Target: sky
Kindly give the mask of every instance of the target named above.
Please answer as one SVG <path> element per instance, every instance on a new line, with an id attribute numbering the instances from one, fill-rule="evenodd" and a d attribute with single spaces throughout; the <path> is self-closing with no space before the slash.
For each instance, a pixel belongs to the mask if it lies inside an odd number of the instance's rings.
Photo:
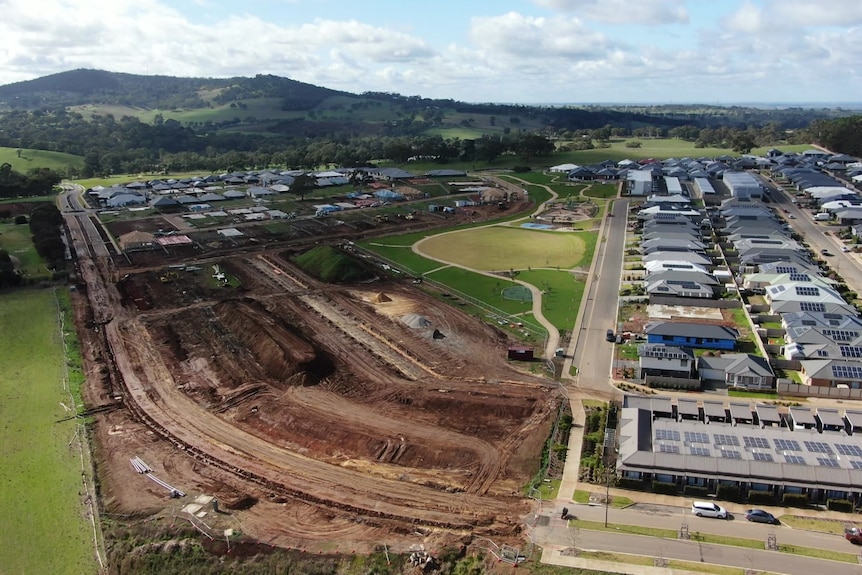
<path id="1" fill-rule="evenodd" d="M 537 104 L 618 103 L 681 103 L 862 103 L 862 0 L 493 0 L 109 0 L 0 0 L 0 85 L 78 68 L 153 75 L 220 77 L 272 74 L 352 93 L 376 91 L 478 102 Z"/>

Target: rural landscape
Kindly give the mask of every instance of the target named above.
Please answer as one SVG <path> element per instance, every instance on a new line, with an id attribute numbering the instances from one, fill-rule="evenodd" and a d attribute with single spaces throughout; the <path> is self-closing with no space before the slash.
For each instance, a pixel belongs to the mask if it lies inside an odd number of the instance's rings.
<path id="1" fill-rule="evenodd" d="M 223 79 L 143 75 L 79 69 L 0 86 L 0 416 L 6 435 L 0 464 L 3 573 L 429 573 L 471 575 L 526 569 L 532 573 L 716 574 L 858 572 L 862 474 L 862 298 L 862 116 L 847 107 L 676 105 L 560 106 L 484 104 L 371 91 L 355 94 L 267 74 Z"/>

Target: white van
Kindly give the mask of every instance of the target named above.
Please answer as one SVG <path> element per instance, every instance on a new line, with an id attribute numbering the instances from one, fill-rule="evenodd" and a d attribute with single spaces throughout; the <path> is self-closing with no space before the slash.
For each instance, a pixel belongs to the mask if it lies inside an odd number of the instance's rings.
<path id="1" fill-rule="evenodd" d="M 818 213 L 813 216 L 814 221 L 829 221 L 832 217 L 832 215 L 828 212 L 820 212 L 822 213 Z"/>
<path id="2" fill-rule="evenodd" d="M 692 514 L 698 517 L 706 517 L 724 519 L 728 519 L 728 514 L 726 509 L 712 502 L 706 501 L 695 501 L 692 503 L 691 510 Z"/>

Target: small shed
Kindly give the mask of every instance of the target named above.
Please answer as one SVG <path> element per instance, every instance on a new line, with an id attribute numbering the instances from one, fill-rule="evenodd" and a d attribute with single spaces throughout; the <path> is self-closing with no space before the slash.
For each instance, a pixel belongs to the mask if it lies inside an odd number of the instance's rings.
<path id="1" fill-rule="evenodd" d="M 534 357 L 534 352 L 533 348 L 524 346 L 510 346 L 508 349 L 508 360 L 527 361 L 533 361 Z"/>
<path id="2" fill-rule="evenodd" d="M 862 430 L 862 411 L 849 409 L 845 410 L 844 419 L 847 431 L 852 435 Z"/>
<path id="3" fill-rule="evenodd" d="M 651 409 L 653 418 L 673 418 L 673 408 L 669 397 L 653 397 L 651 400 Z"/>

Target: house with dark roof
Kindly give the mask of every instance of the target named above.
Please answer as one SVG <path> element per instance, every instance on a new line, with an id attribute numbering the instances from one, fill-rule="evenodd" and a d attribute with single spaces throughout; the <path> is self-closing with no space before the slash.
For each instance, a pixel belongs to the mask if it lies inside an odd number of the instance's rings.
<path id="1" fill-rule="evenodd" d="M 735 349 L 739 334 L 736 329 L 725 326 L 713 324 L 690 322 L 675 322 L 663 321 L 648 323 L 645 328 L 648 343 L 705 349 L 712 349 L 731 350 Z"/>
<path id="2" fill-rule="evenodd" d="M 756 390 L 773 389 L 775 382 L 775 376 L 768 361 L 761 357 L 743 353 L 729 353 L 731 354 L 713 355 L 704 354 L 698 358 L 698 374 L 703 381 L 717 381 L 726 384 L 728 388 L 736 388 Z"/>

